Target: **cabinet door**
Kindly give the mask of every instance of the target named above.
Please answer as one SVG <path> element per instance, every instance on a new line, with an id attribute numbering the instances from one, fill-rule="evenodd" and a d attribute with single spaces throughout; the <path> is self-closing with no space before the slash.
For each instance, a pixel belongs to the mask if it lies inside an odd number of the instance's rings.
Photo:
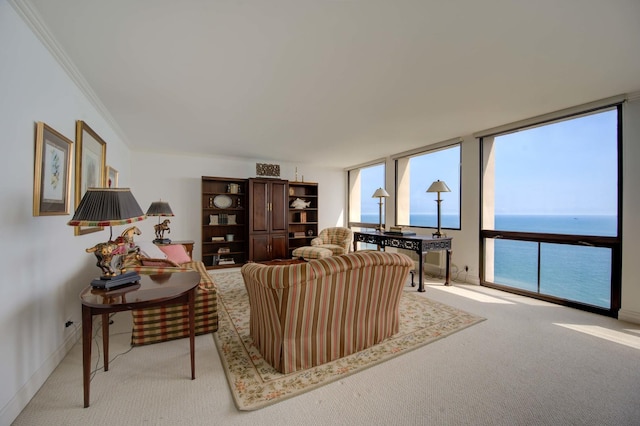
<path id="1" fill-rule="evenodd" d="M 270 232 L 288 232 L 288 181 L 278 181 L 271 184 L 271 215 Z"/>
<path id="2" fill-rule="evenodd" d="M 271 255 L 269 251 L 269 243 L 270 238 L 268 234 L 259 234 L 257 235 L 251 235 L 249 238 L 249 255 L 251 260 L 257 262 L 264 261 L 272 259 Z"/>
<path id="3" fill-rule="evenodd" d="M 271 236 L 270 259 L 284 259 L 288 258 L 288 238 L 287 234 L 272 234 Z"/>
<path id="4" fill-rule="evenodd" d="M 268 233 L 270 229 L 268 209 L 269 197 L 269 183 L 264 181 L 256 180 L 250 180 L 249 187 L 250 201 L 249 224 L 249 233 Z"/>

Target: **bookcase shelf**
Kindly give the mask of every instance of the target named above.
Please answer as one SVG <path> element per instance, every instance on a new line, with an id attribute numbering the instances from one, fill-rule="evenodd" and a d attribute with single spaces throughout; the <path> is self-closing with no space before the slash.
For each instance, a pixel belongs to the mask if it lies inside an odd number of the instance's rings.
<path id="1" fill-rule="evenodd" d="M 318 235 L 318 183 L 289 181 L 289 207 L 295 199 L 299 198 L 306 202 L 310 203 L 309 207 L 302 209 L 289 208 L 288 212 L 289 234 L 289 253 L 291 257 L 292 251 L 299 247 L 310 245 L 311 240 Z"/>

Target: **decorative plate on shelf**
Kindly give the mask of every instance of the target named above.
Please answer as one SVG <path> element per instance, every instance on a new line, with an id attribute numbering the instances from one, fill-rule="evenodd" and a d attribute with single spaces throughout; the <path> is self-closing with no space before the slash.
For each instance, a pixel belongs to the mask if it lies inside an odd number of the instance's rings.
<path id="1" fill-rule="evenodd" d="M 213 204 L 214 202 L 215 207 L 220 208 L 229 208 L 232 204 L 232 200 L 229 196 L 225 195 L 216 195 L 218 196 L 214 197 Z"/>

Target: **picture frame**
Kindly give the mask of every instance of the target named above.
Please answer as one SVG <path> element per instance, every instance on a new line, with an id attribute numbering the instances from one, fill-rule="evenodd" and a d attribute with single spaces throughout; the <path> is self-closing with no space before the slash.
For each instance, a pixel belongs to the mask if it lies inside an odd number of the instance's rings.
<path id="1" fill-rule="evenodd" d="M 117 170 L 110 166 L 106 166 L 106 170 L 107 186 L 109 188 L 118 188 L 118 185 L 119 173 Z"/>
<path id="2" fill-rule="evenodd" d="M 106 187 L 106 142 L 85 122 L 81 120 L 76 120 L 76 147 L 75 170 L 75 207 L 78 206 L 87 188 L 94 187 Z M 100 231 L 104 229 L 103 227 L 74 227 L 74 235 L 82 235 Z"/>
<path id="3" fill-rule="evenodd" d="M 70 211 L 71 181 L 71 159 L 73 142 L 43 122 L 36 122 L 35 150 L 33 204 L 33 216 L 62 215 L 68 215 Z"/>

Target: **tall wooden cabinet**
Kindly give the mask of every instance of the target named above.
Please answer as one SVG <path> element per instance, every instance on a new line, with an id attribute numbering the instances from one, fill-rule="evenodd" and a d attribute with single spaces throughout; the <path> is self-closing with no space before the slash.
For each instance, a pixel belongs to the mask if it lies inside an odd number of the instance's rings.
<path id="1" fill-rule="evenodd" d="M 248 179 L 202 176 L 202 208 L 201 212 L 202 240 L 202 261 L 208 269 L 223 267 L 237 267 L 248 261 L 247 240 L 248 218 L 247 214 L 248 198 Z"/>
<path id="2" fill-rule="evenodd" d="M 257 262 L 289 257 L 288 246 L 288 181 L 277 179 L 250 178 L 248 182 L 249 205 L 248 212 L 248 250 L 249 260 Z"/>
<path id="3" fill-rule="evenodd" d="M 291 181 L 289 183 L 288 221 L 289 223 L 289 257 L 291 257 L 291 252 L 296 248 L 310 245 L 310 241 L 318 235 L 318 183 L 297 182 Z M 298 198 L 309 205 L 303 209 L 297 209 L 292 207 L 292 203 Z"/>

